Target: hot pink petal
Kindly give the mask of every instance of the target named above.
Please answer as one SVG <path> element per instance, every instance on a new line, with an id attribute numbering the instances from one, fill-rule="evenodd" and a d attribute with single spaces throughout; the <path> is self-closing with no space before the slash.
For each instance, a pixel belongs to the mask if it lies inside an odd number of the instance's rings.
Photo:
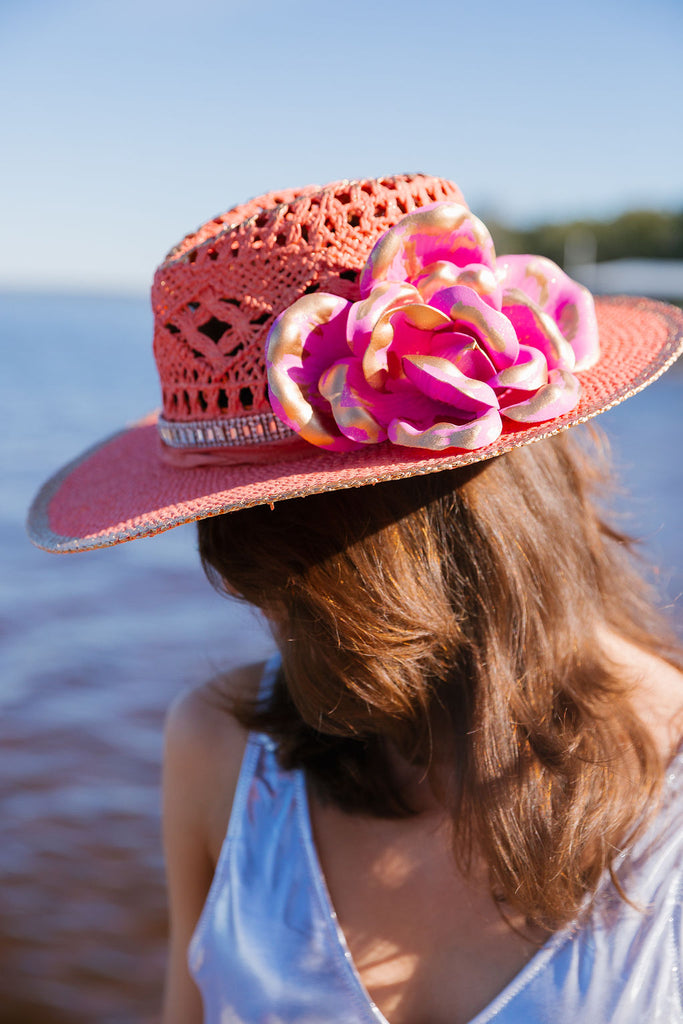
<path id="1" fill-rule="evenodd" d="M 318 293 L 302 297 L 277 318 L 271 328 L 266 347 L 266 357 L 270 402 L 274 412 L 282 421 L 312 444 L 334 450 L 346 450 L 354 446 L 345 438 L 340 438 L 326 402 L 318 393 L 318 381 L 324 369 L 340 358 L 348 357 L 349 349 L 346 340 L 346 323 L 351 303 L 334 295 Z"/>
<path id="2" fill-rule="evenodd" d="M 497 370 L 513 364 L 518 356 L 519 344 L 515 330 L 509 319 L 502 313 L 492 308 L 472 289 L 462 286 L 456 286 L 439 291 L 432 297 L 430 305 L 447 315 L 457 329 L 473 336 L 489 356 Z"/>
<path id="3" fill-rule="evenodd" d="M 354 386 L 366 402 L 366 406 L 379 424 L 386 427 L 395 419 L 405 419 L 418 429 L 425 429 L 442 420 L 459 424 L 470 421 L 473 417 L 472 412 L 456 408 L 451 404 L 428 395 L 416 387 L 406 376 L 399 380 L 390 379 L 386 390 L 375 390 L 358 378 L 354 378 Z"/>
<path id="4" fill-rule="evenodd" d="M 421 391 L 430 398 L 468 413 L 477 413 L 491 407 L 498 408 L 498 401 L 494 390 L 482 381 L 469 379 L 451 363 L 445 359 L 433 356 L 404 356 L 403 363 L 406 377 Z"/>
<path id="5" fill-rule="evenodd" d="M 335 408 L 334 415 L 339 418 L 339 427 L 361 443 L 371 443 L 359 438 L 370 439 L 376 435 L 379 440 L 385 438 L 387 425 L 398 416 L 406 416 L 413 423 L 426 426 L 431 425 L 438 416 L 454 416 L 454 410 L 450 407 L 435 401 L 419 391 L 406 377 L 398 380 L 389 379 L 387 390 L 376 390 L 364 378 L 359 360 L 350 358 L 332 366 L 321 378 L 320 389 Z"/>
<path id="6" fill-rule="evenodd" d="M 497 274 L 503 289 L 520 289 L 542 310 L 551 316 L 565 339 L 570 343 L 575 355 L 575 371 L 588 369 L 596 363 L 599 356 L 599 339 L 593 298 L 590 292 L 563 272 L 557 265 L 545 257 L 529 255 L 501 256 L 497 261 Z"/>
<path id="7" fill-rule="evenodd" d="M 506 405 L 505 398 L 501 396 L 501 412 L 503 416 L 516 422 L 531 423 L 542 422 L 562 415 L 574 409 L 579 400 L 581 388 L 579 381 L 571 372 L 560 370 L 551 370 L 548 375 L 548 383 L 528 398 L 514 404 Z"/>
<path id="8" fill-rule="evenodd" d="M 434 293 L 446 287 L 450 287 L 458 283 L 458 275 L 461 269 L 455 264 L 446 260 L 438 260 L 425 266 L 414 280 L 414 285 L 418 290 L 423 301 L 428 302 Z"/>
<path id="9" fill-rule="evenodd" d="M 429 302 L 435 293 L 449 287 L 457 285 L 467 286 L 478 293 L 493 308 L 500 309 L 502 293 L 495 271 L 483 264 L 473 264 L 461 268 L 450 262 L 440 260 L 425 267 L 414 283 L 424 301 Z"/>
<path id="10" fill-rule="evenodd" d="M 380 388 L 384 386 L 388 377 L 400 377 L 403 372 L 400 361 L 403 354 L 418 353 L 429 353 L 433 332 L 449 325 L 448 317 L 431 306 L 420 303 L 406 305 L 398 309 L 389 311 L 382 316 L 373 329 L 371 340 L 362 358 L 363 371 L 367 380 L 373 387 Z"/>
<path id="11" fill-rule="evenodd" d="M 374 415 L 385 428 L 396 418 L 405 418 L 418 427 L 423 428 L 431 425 L 439 418 L 459 420 L 471 418 L 471 414 L 458 415 L 452 407 L 436 402 L 421 392 L 407 379 L 397 382 L 392 382 L 392 389 L 384 392 L 375 392 L 376 398 L 372 406 Z"/>
<path id="12" fill-rule="evenodd" d="M 484 224 L 464 206 L 449 202 L 437 202 L 404 217 L 381 237 L 372 250 L 360 278 L 360 293 L 364 298 L 381 281 L 414 282 L 423 274 L 425 267 L 441 260 L 462 267 L 476 263 L 495 269 L 495 251 L 491 237 Z"/>
<path id="13" fill-rule="evenodd" d="M 387 434 L 374 417 L 368 387 L 363 377 L 358 360 L 352 358 L 338 362 L 323 373 L 319 385 L 320 393 L 329 402 L 334 419 L 339 429 L 344 436 L 357 444 L 376 444 L 386 439 Z"/>
<path id="14" fill-rule="evenodd" d="M 409 303 L 421 303 L 422 299 L 417 289 L 409 284 L 398 284 L 391 282 L 383 282 L 375 287 L 367 298 L 352 305 L 347 322 L 347 337 L 349 346 L 355 355 L 362 356 L 370 341 L 372 332 L 382 316 L 390 310 L 396 309 Z"/>
<path id="15" fill-rule="evenodd" d="M 565 339 L 555 321 L 524 293 L 519 289 L 508 289 L 503 292 L 503 312 L 513 324 L 521 344 L 536 348 L 544 354 L 549 369 L 561 369 L 571 371 L 575 368 L 575 355 L 570 343 Z"/>
<path id="16" fill-rule="evenodd" d="M 525 345 L 520 345 L 519 357 L 515 364 L 501 371 L 488 381 L 491 387 L 498 389 L 510 388 L 520 391 L 534 391 L 546 384 L 548 380 L 548 366 L 544 355 L 538 350 Z"/>
<path id="17" fill-rule="evenodd" d="M 477 342 L 470 335 L 461 333 L 456 330 L 450 331 L 444 330 L 434 335 L 432 339 L 431 354 L 448 360 L 463 373 L 470 378 L 489 382 L 491 378 L 495 376 L 496 370 L 492 362 Z"/>
<path id="18" fill-rule="evenodd" d="M 424 429 L 419 429 L 405 419 L 397 419 L 390 423 L 388 432 L 389 438 L 395 445 L 439 451 L 451 448 L 474 450 L 482 448 L 496 440 L 502 431 L 502 423 L 499 410 L 491 408 L 479 417 L 465 423 L 458 424 L 446 422 L 438 422 Z"/>

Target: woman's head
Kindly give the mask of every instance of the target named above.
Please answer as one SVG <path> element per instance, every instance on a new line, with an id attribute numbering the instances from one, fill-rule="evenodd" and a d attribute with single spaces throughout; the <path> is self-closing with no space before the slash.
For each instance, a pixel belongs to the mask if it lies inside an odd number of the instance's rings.
<path id="1" fill-rule="evenodd" d="M 485 851 L 495 888 L 541 924 L 570 919 L 613 856 L 613 848 L 633 826 L 657 783 L 659 767 L 653 745 L 630 704 L 627 682 L 617 676 L 602 649 L 601 636 L 610 629 L 646 647 L 664 650 L 660 627 L 641 578 L 632 567 L 627 539 L 606 524 L 596 502 L 608 485 L 604 459 L 566 433 L 469 468 L 255 508 L 199 523 L 200 553 L 212 580 L 261 608 L 275 622 L 286 684 L 264 712 L 238 712 L 277 736 L 284 762 L 307 766 L 322 792 L 346 808 L 389 814 L 409 813 L 393 780 L 386 743 L 411 762 L 428 768 L 433 786 L 453 814 L 461 858 L 474 846 Z"/>

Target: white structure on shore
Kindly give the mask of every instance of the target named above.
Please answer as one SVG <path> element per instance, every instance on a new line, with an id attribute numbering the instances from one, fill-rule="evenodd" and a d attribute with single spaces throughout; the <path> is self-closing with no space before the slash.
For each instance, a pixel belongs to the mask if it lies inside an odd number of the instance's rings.
<path id="1" fill-rule="evenodd" d="M 649 259 L 637 259 L 625 258 L 600 263 L 590 262 L 579 262 L 565 266 L 565 270 L 571 277 L 585 285 L 596 294 L 637 294 L 659 299 L 679 302 L 683 301 L 683 260 Z"/>

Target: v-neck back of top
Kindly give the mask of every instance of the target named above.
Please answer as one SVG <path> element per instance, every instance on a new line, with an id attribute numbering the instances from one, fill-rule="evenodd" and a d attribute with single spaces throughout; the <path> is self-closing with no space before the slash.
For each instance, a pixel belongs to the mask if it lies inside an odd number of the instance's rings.
<path id="1" fill-rule="evenodd" d="M 362 984 L 332 906 L 313 841 L 304 773 L 280 769 L 273 740 L 253 732 L 247 743 L 226 838 L 221 851 L 213 882 L 189 949 L 189 966 L 203 996 L 206 1024 L 388 1024 Z M 662 806 L 648 828 L 620 860 L 618 877 L 640 910 L 622 901 L 606 878 L 590 914 L 582 923 L 555 933 L 521 971 L 469 1024 L 573 1024 L 584 1020 L 596 1024 L 683 1024 L 683 959 L 680 951 L 683 919 L 683 751 L 669 767 Z M 261 688 L 271 687 L 279 666 L 274 658 L 267 667 Z"/>

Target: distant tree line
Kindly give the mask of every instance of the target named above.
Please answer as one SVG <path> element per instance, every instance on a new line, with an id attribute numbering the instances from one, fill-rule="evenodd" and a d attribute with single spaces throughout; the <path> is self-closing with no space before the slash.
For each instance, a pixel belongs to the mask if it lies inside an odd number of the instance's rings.
<path id="1" fill-rule="evenodd" d="M 671 212 L 636 210 L 624 213 L 612 220 L 595 220 L 589 219 L 553 224 L 542 224 L 527 230 L 517 229 L 491 219 L 486 219 L 498 253 L 538 253 L 548 257 L 563 267 L 569 256 L 575 255 L 574 262 L 591 261 L 604 261 L 623 258 L 683 259 L 683 211 Z"/>

